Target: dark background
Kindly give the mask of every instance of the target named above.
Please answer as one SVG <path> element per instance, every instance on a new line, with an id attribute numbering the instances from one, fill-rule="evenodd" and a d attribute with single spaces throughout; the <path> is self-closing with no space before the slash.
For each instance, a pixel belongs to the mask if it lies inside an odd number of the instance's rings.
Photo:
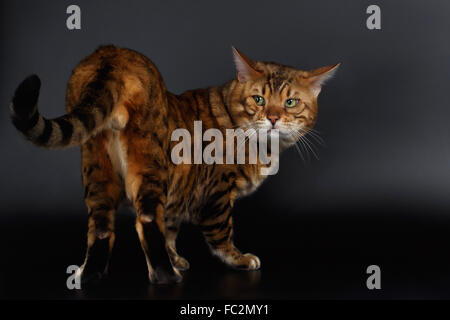
<path id="1" fill-rule="evenodd" d="M 333 299 L 360 298 L 450 298 L 450 263 L 448 245 L 450 241 L 450 109 L 448 89 L 450 65 L 449 18 L 450 3 L 443 1 L 306 1 L 0 1 L 0 103 L 1 178 L 0 183 L 0 298 L 277 298 Z M 109 280 L 94 291 L 73 292 L 65 289 L 66 266 L 83 263 L 87 214 L 82 195 L 79 150 L 49 151 L 32 146 L 17 133 L 9 121 L 8 105 L 15 87 L 28 74 L 37 73 L 43 82 L 39 104 L 42 115 L 52 118 L 64 114 L 65 87 L 72 68 L 99 45 L 110 43 L 138 50 L 149 57 L 158 66 L 170 91 L 178 93 L 188 89 L 223 84 L 234 76 L 231 44 L 255 60 L 269 60 L 306 69 L 342 62 L 341 69 L 321 92 L 319 119 L 316 127 L 327 144 L 317 147 L 318 157 L 303 161 L 294 148 L 283 154 L 278 175 L 272 177 L 254 194 L 238 202 L 236 208 L 236 243 L 242 250 L 256 253 L 262 260 L 262 271 L 248 273 L 231 271 L 211 257 L 196 227 L 186 226 L 180 237 L 179 250 L 192 263 L 183 283 L 175 287 L 159 288 L 147 284 L 144 259 L 134 229 L 134 214 L 123 209 L 117 215 L 117 238 Z M 372 264 L 380 265 L 382 273 L 382 290 L 370 291 L 366 288 L 366 267 Z M 82 30 L 69 31 L 66 27 L 66 7 L 74 3 L 81 7 Z M 366 9 L 371 3 L 381 6 L 382 30 L 373 31 L 366 28 Z"/>

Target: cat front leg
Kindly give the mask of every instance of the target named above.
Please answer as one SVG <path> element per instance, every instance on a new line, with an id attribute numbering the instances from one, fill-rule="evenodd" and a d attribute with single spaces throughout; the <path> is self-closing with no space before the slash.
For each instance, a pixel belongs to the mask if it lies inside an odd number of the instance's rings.
<path id="1" fill-rule="evenodd" d="M 202 211 L 202 220 L 200 224 L 203 234 L 213 254 L 220 258 L 221 260 L 232 268 L 246 270 L 258 270 L 262 264 L 257 256 L 250 253 L 242 254 L 235 246 L 233 242 L 233 225 L 231 212 L 232 208 L 230 197 L 230 193 L 226 193 L 218 191 L 215 196 L 213 195 Z M 223 195 L 222 197 L 217 197 L 217 195 Z"/>
<path id="2" fill-rule="evenodd" d="M 174 267 L 181 271 L 189 270 L 190 266 L 189 262 L 184 258 L 178 254 L 176 247 L 176 240 L 179 230 L 179 223 L 171 223 L 170 221 L 166 221 L 166 236 L 167 250 L 169 254 L 171 260 Z"/>

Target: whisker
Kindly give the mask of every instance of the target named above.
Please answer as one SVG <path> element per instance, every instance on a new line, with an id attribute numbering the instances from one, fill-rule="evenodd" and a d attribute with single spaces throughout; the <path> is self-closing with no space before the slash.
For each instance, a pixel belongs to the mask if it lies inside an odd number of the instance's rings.
<path id="1" fill-rule="evenodd" d="M 296 130 L 298 142 L 299 142 L 304 146 L 307 151 L 308 158 L 309 160 L 309 153 L 311 152 L 314 156 L 315 158 L 319 160 L 321 158 L 319 158 L 314 145 L 312 141 L 311 141 L 303 134 L 304 130 L 301 128 Z"/>
<path id="2" fill-rule="evenodd" d="M 289 128 L 289 132 L 288 132 L 295 142 L 294 145 L 296 148 L 298 152 L 298 153 L 303 161 L 304 163 L 305 161 L 305 159 L 299 146 L 297 145 L 296 140 L 294 135 Z"/>
<path id="3" fill-rule="evenodd" d="M 314 129 L 310 128 L 312 129 L 305 130 L 304 128 L 300 128 L 304 133 L 305 135 L 309 135 L 308 134 L 318 143 L 323 146 L 325 146 L 325 142 L 323 138 L 317 133 L 313 131 Z"/>
<path id="4" fill-rule="evenodd" d="M 310 140 L 309 141 L 305 135 L 302 136 L 300 136 L 300 140 L 304 141 L 307 146 L 308 146 L 312 153 L 316 158 L 317 160 L 321 160 L 320 159 L 314 149 L 314 146 Z"/>
<path id="5" fill-rule="evenodd" d="M 301 133 L 297 132 L 296 133 L 296 144 L 301 146 L 301 147 L 304 151 L 307 160 L 310 161 L 310 151 L 309 149 L 301 137 Z"/>

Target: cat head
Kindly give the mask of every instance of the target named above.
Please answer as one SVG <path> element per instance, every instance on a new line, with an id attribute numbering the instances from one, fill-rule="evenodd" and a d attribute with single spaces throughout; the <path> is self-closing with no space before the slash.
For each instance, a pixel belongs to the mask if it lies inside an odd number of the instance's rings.
<path id="1" fill-rule="evenodd" d="M 317 98 L 325 81 L 331 78 L 338 68 L 339 64 L 323 67 L 308 71 L 299 70 L 294 68 L 271 62 L 255 62 L 241 53 L 233 47 L 233 53 L 237 75 L 237 80 L 232 83 L 228 97 L 229 108 L 236 125 L 243 129 L 267 130 L 278 129 L 279 133 L 280 145 L 286 147 L 292 145 L 312 128 L 316 122 L 318 109 Z"/>

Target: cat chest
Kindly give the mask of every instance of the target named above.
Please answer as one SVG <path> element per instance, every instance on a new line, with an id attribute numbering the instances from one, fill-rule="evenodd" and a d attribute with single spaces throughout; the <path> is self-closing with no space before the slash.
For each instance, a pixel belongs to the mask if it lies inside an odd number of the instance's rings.
<path id="1" fill-rule="evenodd" d="M 237 198 L 243 197 L 248 195 L 256 191 L 266 178 L 267 176 L 259 174 L 260 166 L 247 166 L 244 168 L 241 167 L 238 171 L 235 183 L 237 191 Z"/>

